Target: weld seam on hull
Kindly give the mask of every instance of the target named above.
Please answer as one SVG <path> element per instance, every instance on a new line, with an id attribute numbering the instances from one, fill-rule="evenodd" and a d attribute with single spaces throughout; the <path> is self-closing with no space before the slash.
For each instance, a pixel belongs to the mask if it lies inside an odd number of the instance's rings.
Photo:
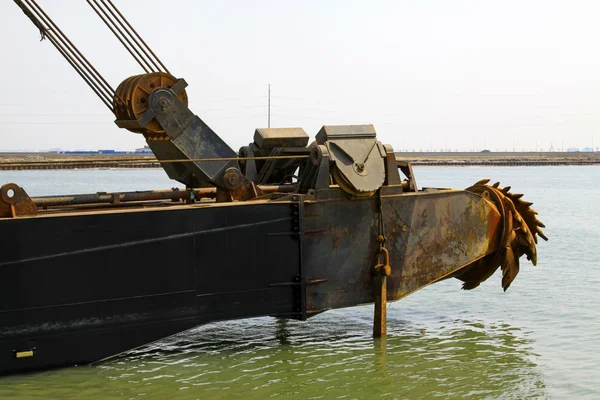
<path id="1" fill-rule="evenodd" d="M 262 288 L 252 289 L 233 291 L 223 291 L 211 293 L 205 293 L 197 294 L 196 297 L 203 297 L 220 295 L 227 294 L 235 294 L 242 293 L 255 292 L 269 290 L 275 289 L 281 286 L 275 286 L 273 287 L 266 287 Z"/>
<path id="2" fill-rule="evenodd" d="M 123 248 L 159 242 L 165 240 L 171 240 L 224 231 L 235 229 L 239 229 L 248 227 L 285 221 L 291 218 L 278 218 L 280 219 L 237 225 L 211 229 L 198 232 L 184 233 L 161 237 L 111 245 L 102 246 L 86 249 L 69 252 L 57 253 L 57 254 L 35 257 L 19 260 L 0 263 L 0 267 L 23 263 L 46 260 L 51 259 L 68 256 L 115 249 L 119 248 Z"/>
<path id="3" fill-rule="evenodd" d="M 143 295 L 124 297 L 109 299 L 96 300 L 81 302 L 70 303 L 60 304 L 45 306 L 25 308 L 14 309 L 6 310 L 1 310 L 0 314 L 3 313 L 21 311 L 28 311 L 45 309 L 65 307 L 98 303 L 129 300 L 136 299 L 140 299 L 144 298 L 165 296 L 189 293 L 194 293 L 196 290 L 187 290 L 183 291 L 169 292 L 162 293 Z"/>

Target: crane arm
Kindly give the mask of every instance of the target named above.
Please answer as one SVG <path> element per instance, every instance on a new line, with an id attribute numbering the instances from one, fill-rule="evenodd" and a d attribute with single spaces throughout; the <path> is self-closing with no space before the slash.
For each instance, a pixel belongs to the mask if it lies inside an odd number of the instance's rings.
<path id="1" fill-rule="evenodd" d="M 191 188 L 213 185 L 230 193 L 250 183 L 241 173 L 239 163 L 233 160 L 237 155 L 210 127 L 189 109 L 186 91 L 187 83 L 182 79 L 175 78 L 118 9 L 111 0 L 86 0 L 88 4 L 138 63 L 145 73 L 127 78 L 115 90 L 38 4 L 35 0 L 13 0 L 40 31 L 42 39 L 48 39 L 115 116 L 117 126 L 142 134 L 158 159 L 162 161 L 187 159 L 191 160 L 211 158 L 216 159 L 212 161 L 161 164 L 169 176 Z"/>

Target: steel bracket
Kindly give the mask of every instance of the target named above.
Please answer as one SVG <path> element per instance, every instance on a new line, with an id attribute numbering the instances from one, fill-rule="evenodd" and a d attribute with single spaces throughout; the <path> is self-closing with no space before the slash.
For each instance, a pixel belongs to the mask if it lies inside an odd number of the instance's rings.
<path id="1" fill-rule="evenodd" d="M 0 187 L 0 218 L 13 218 L 21 216 L 27 216 L 36 215 L 38 210 L 35 204 L 28 195 L 23 188 L 14 183 L 8 183 Z"/>

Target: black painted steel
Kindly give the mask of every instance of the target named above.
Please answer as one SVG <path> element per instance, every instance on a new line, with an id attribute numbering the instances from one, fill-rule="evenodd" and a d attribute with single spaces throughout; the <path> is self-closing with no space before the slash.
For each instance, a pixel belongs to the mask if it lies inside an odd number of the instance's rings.
<path id="1" fill-rule="evenodd" d="M 209 321 L 269 315 L 301 318 L 296 310 L 297 294 L 293 285 L 299 275 L 299 240 L 292 233 L 296 218 L 292 203 L 203 208 L 191 207 L 175 210 L 71 215 L 4 220 L 0 236 L 3 250 L 0 256 L 0 373 L 11 373 L 35 369 L 92 362 Z M 35 351 L 32 357 L 16 358 L 15 353 Z M 268 257 L 262 258 L 256 254 L 256 248 L 263 248 Z"/>

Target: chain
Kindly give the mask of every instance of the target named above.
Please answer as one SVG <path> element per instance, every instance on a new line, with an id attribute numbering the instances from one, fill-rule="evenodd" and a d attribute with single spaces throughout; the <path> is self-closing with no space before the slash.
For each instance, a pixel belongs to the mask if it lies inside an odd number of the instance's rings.
<path id="1" fill-rule="evenodd" d="M 376 240 L 380 243 L 379 247 L 379 251 L 380 253 L 384 251 L 386 244 L 385 227 L 383 214 L 382 201 L 381 192 L 379 189 L 378 194 L 378 203 L 379 225 L 379 234 Z"/>

